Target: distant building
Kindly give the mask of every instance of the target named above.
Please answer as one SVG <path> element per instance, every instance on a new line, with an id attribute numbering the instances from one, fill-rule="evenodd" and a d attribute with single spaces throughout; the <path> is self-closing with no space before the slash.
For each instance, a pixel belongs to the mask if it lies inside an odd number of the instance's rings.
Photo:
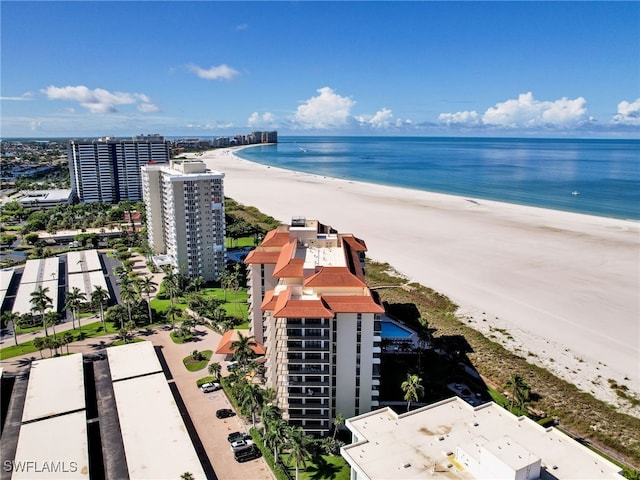
<path id="1" fill-rule="evenodd" d="M 71 140 L 68 145 L 68 155 L 71 183 L 73 191 L 81 203 L 102 202 L 114 203 L 125 200 L 138 201 L 143 200 L 140 167 L 152 163 L 167 163 L 170 158 L 170 142 L 165 140 L 161 135 L 138 135 L 130 139 L 120 139 L 105 137 L 98 140 L 81 141 Z"/>
<path id="2" fill-rule="evenodd" d="M 193 278 L 201 277 L 206 281 L 216 280 L 223 273 L 225 266 L 225 227 L 223 173 L 208 170 L 204 162 L 197 160 L 175 160 L 166 165 L 146 165 L 141 168 L 142 173 L 143 195 L 147 213 L 147 228 L 149 244 L 154 254 L 163 254 L 164 261 L 168 260 L 181 272 Z"/>
<path id="3" fill-rule="evenodd" d="M 377 478 L 410 479 L 417 478 L 535 480 L 589 479 L 593 480 L 622 478 L 619 467 L 554 428 L 545 428 L 525 417 L 517 417 L 493 402 L 474 407 L 458 397 L 454 397 L 401 415 L 388 408 L 373 411 L 346 420 L 345 425 L 352 433 L 353 443 L 341 448 L 341 453 L 351 467 L 351 480 L 365 480 Z"/>
<path id="4" fill-rule="evenodd" d="M 25 209 L 49 209 L 57 206 L 70 204 L 72 200 L 72 190 L 68 189 L 60 189 L 56 190 L 38 190 L 25 192 L 25 195 L 17 200 Z"/>
<path id="5" fill-rule="evenodd" d="M 276 403 L 290 424 L 301 426 L 306 433 L 320 436 L 329 434 L 338 412 L 347 418 L 378 406 L 378 391 L 380 380 L 381 324 L 380 317 L 384 310 L 374 299 L 364 280 L 364 242 L 350 234 L 341 234 L 318 221 L 296 218 L 288 225 L 283 225 L 268 233 L 261 245 L 251 252 L 244 261 L 248 265 L 250 325 L 255 340 L 265 346 L 265 384 L 277 391 Z"/>

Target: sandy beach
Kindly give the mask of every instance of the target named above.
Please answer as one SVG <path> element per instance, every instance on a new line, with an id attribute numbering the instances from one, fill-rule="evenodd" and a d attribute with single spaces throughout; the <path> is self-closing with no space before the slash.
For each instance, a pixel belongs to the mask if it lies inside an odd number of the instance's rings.
<path id="1" fill-rule="evenodd" d="M 604 400 L 615 404 L 617 399 L 607 381 L 613 379 L 640 395 L 640 222 L 619 220 L 371 184 L 290 171 L 246 161 L 235 156 L 230 148 L 207 152 L 201 157 L 211 169 L 225 172 L 225 195 L 287 223 L 296 216 L 319 220 L 343 232 L 349 232 L 367 241 L 369 258 L 390 263 L 401 274 L 446 295 L 459 305 L 459 315 L 478 330 L 496 335 L 504 345 Z M 510 335 L 503 335 L 495 329 L 506 329 Z M 624 410 L 639 416 L 640 410 Z"/>

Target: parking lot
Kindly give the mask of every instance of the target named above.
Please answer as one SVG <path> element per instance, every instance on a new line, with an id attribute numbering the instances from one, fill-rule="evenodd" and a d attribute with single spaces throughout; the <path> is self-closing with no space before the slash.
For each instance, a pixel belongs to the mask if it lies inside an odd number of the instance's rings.
<path id="1" fill-rule="evenodd" d="M 236 431 L 248 431 L 250 424 L 245 424 L 239 415 L 222 419 L 216 418 L 216 410 L 224 408 L 233 408 L 222 389 L 205 394 L 195 385 L 198 379 L 208 375 L 207 371 L 188 372 L 182 363 L 182 359 L 190 354 L 194 348 L 201 350 L 214 350 L 221 336 L 203 327 L 197 327 L 203 334 L 197 343 L 179 345 L 172 342 L 167 331 L 160 331 L 148 338 L 160 349 L 173 377 L 169 382 L 175 382 L 193 424 L 218 478 L 223 479 L 271 479 L 275 478 L 263 458 L 255 459 L 247 462 L 239 463 L 235 459 L 227 439 L 229 433 Z M 214 354 L 211 360 L 225 364 L 224 356 Z"/>

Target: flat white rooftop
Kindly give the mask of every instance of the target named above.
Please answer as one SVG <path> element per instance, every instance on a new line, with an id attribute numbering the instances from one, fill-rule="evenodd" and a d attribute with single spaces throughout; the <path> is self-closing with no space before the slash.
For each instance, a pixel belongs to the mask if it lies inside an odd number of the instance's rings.
<path id="1" fill-rule="evenodd" d="M 97 250 L 93 249 L 91 250 L 73 251 L 67 252 L 67 271 L 69 274 L 74 273 L 86 272 L 102 270 L 102 265 L 101 265 Z"/>
<path id="2" fill-rule="evenodd" d="M 6 268 L 4 269 L 0 269 L 0 308 L 3 304 L 11 281 L 13 277 L 14 272 L 14 268 Z"/>
<path id="3" fill-rule="evenodd" d="M 11 267 L 9 268 L 0 269 L 0 290 L 5 290 L 5 291 L 9 288 L 15 269 Z"/>
<path id="4" fill-rule="evenodd" d="M 191 472 L 195 479 L 205 479 L 205 475 L 163 373 L 158 373 L 115 382 L 113 385 L 129 474 L 131 479 L 177 479 L 185 472 Z M 122 347 L 113 347 L 107 351 L 118 349 Z"/>
<path id="5" fill-rule="evenodd" d="M 11 466 L 13 471 L 12 480 L 27 479 L 89 479 L 89 468 L 86 414 L 83 410 L 78 412 L 71 413 L 21 425 L 14 462 Z M 7 467 L 6 462 L 2 468 Z"/>
<path id="6" fill-rule="evenodd" d="M 146 341 L 132 343 L 112 348 L 106 350 L 110 368 L 112 380 L 116 382 L 120 380 L 135 377 L 146 374 L 162 372 L 162 367 L 151 342 Z"/>
<path id="7" fill-rule="evenodd" d="M 51 257 L 49 258 L 27 260 L 24 269 L 21 280 L 21 284 L 42 282 L 55 280 L 56 282 L 59 277 L 59 257 Z"/>
<path id="8" fill-rule="evenodd" d="M 52 281 L 47 281 L 31 283 L 20 283 L 18 288 L 12 309 L 13 313 L 21 314 L 34 313 L 38 316 L 40 312 L 32 312 L 33 305 L 31 302 L 31 293 L 34 292 L 41 286 L 49 289 L 46 293 L 52 301 L 52 307 L 47 309 L 46 312 L 47 312 L 57 309 L 58 299 L 58 280 L 50 280 Z"/>
<path id="9" fill-rule="evenodd" d="M 22 419 L 22 423 L 75 411 L 85 408 L 85 400 L 83 366 L 83 359 L 82 354 L 78 353 L 65 356 L 46 359 L 33 362 L 31 367 Z"/>
<path id="10" fill-rule="evenodd" d="M 73 291 L 74 287 L 78 288 L 80 292 L 85 294 L 87 301 L 91 301 L 91 295 L 97 286 L 101 286 L 103 290 L 108 291 L 106 280 L 102 271 L 85 271 L 87 272 L 71 273 L 67 277 L 67 291 Z"/>
<path id="11" fill-rule="evenodd" d="M 304 269 L 313 269 L 317 266 L 342 267 L 346 266 L 346 262 L 344 252 L 341 247 L 317 247 L 309 245 L 306 249 L 302 250 L 304 254 Z"/>
<path id="12" fill-rule="evenodd" d="M 524 417 L 517 417 L 492 402 L 474 408 L 458 396 L 405 414 L 397 415 L 393 410 L 386 408 L 348 419 L 345 424 L 354 435 L 354 443 L 341 449 L 341 453 L 357 474 L 357 479 L 408 479 L 432 477 L 455 479 L 481 479 L 454 458 L 459 445 L 468 450 L 474 446 L 496 452 L 498 445 L 507 445 L 506 439 L 514 439 L 513 446 L 499 452 L 503 463 L 517 464 L 517 456 L 524 451 L 530 452 L 542 460 L 541 479 L 588 479 L 592 480 L 619 478 L 620 468 L 554 428 L 545 428 Z"/>

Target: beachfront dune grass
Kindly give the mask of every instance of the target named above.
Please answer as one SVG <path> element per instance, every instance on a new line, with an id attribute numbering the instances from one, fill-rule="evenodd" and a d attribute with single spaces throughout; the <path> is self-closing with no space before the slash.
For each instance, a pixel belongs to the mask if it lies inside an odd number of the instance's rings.
<path id="1" fill-rule="evenodd" d="M 427 319 L 435 345 L 444 344 L 455 365 L 437 366 L 441 361 L 424 357 L 424 377 L 426 402 L 452 393 L 442 388 L 442 381 L 452 381 L 461 373 L 454 368 L 460 362 L 466 363 L 480 374 L 488 396 L 491 389 L 501 393 L 505 392 L 504 384 L 514 372 L 522 376 L 531 389 L 533 399 L 528 410 L 538 412 L 542 418 L 556 418 L 556 425 L 570 434 L 594 445 L 614 459 L 636 468 L 640 468 L 640 419 L 618 412 L 613 407 L 559 378 L 543 368 L 528 363 L 526 359 L 510 351 L 468 326 L 454 314 L 458 307 L 446 297 L 424 286 L 414 283 L 409 284 L 387 264 L 367 261 L 366 281 L 380 299 L 388 312 L 413 326 L 419 326 L 418 318 Z M 381 400 L 384 395 L 384 388 L 396 388 L 381 384 Z M 479 388 L 482 381 L 473 386 Z M 391 391 L 390 396 L 398 394 Z"/>

